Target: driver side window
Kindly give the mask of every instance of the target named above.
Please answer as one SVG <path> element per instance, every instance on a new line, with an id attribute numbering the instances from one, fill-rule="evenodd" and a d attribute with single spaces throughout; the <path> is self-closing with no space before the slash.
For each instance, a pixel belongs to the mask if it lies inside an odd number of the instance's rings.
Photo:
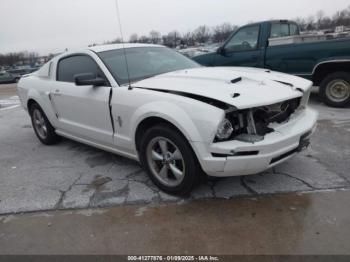
<path id="1" fill-rule="evenodd" d="M 251 26 L 240 29 L 230 40 L 226 45 L 225 47 L 226 51 L 230 52 L 237 51 L 246 51 L 253 50 L 257 49 L 258 45 L 258 41 L 259 35 L 260 26 L 258 25 L 254 25 L 256 26 Z"/>
<path id="2" fill-rule="evenodd" d="M 58 64 L 57 75 L 57 81 L 74 83 L 75 81 L 75 75 L 80 74 L 87 73 L 91 73 L 95 74 L 95 75 L 103 78 L 106 79 L 100 68 L 98 66 L 94 60 L 86 55 L 74 55 L 61 59 Z"/>

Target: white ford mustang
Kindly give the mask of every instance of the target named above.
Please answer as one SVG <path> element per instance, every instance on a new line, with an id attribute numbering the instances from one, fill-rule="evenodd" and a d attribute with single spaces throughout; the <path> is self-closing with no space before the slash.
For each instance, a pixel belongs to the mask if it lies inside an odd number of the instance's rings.
<path id="1" fill-rule="evenodd" d="M 281 163 L 307 147 L 316 124 L 317 113 L 307 106 L 310 94 L 311 82 L 300 78 L 263 69 L 241 68 L 205 68 L 176 52 L 161 46 L 126 44 L 124 50 L 122 45 L 114 45 L 94 47 L 76 52 L 65 53 L 51 60 L 37 72 L 22 78 L 18 85 L 18 91 L 23 107 L 29 112 L 36 135 L 42 143 L 50 145 L 59 141 L 60 136 L 68 138 L 139 161 L 146 170 L 154 183 L 166 192 L 174 194 L 185 194 L 190 192 L 203 172 L 210 176 L 221 177 L 256 174 Z"/>

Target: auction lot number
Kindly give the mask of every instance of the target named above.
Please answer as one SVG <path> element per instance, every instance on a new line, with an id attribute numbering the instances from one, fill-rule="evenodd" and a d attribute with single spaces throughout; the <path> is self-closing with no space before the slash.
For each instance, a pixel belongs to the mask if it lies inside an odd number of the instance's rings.
<path id="1" fill-rule="evenodd" d="M 215 261 L 219 261 L 219 258 L 214 256 L 128 256 L 128 261 L 201 261 L 206 262 Z"/>

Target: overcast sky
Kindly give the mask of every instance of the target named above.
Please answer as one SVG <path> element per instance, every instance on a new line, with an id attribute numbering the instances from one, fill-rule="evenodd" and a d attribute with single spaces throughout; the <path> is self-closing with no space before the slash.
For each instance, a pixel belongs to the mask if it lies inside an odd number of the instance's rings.
<path id="1" fill-rule="evenodd" d="M 112 40 L 120 36 L 116 11 L 115 0 L 1 0 L 0 15 L 0 53 L 26 50 L 37 51 L 43 54 L 50 52 L 59 52 L 67 48 L 73 48 L 87 45 L 95 42 L 99 43 L 105 40 Z M 331 15 L 337 11 L 346 8 L 349 4 L 349 0 L 295 0 L 291 1 L 279 0 L 151 0 L 118 0 L 120 9 L 123 32 L 126 41 L 133 32 L 139 35 L 147 34 L 153 29 L 165 33 L 175 29 L 182 33 L 194 29 L 198 26 L 204 24 L 211 26 L 226 22 L 242 25 L 248 22 L 264 20 L 273 18 L 290 19 L 300 16 L 305 17 L 315 13 L 319 10 L 323 10 L 327 15 Z"/>

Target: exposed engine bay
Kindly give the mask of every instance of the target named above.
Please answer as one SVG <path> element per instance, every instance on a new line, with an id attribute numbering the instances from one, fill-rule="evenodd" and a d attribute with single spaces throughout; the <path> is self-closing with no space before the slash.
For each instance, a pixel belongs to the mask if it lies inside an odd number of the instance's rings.
<path id="1" fill-rule="evenodd" d="M 226 117 L 231 123 L 233 130 L 231 137 L 227 140 L 235 140 L 252 143 L 258 142 L 264 140 L 264 135 L 274 132 L 274 129 L 270 127 L 269 128 L 270 124 L 275 123 L 282 124 L 280 123 L 288 122 L 291 116 L 299 107 L 301 102 L 301 98 L 297 98 L 289 100 L 283 102 L 271 105 L 239 111 L 235 111 L 228 113 Z"/>

